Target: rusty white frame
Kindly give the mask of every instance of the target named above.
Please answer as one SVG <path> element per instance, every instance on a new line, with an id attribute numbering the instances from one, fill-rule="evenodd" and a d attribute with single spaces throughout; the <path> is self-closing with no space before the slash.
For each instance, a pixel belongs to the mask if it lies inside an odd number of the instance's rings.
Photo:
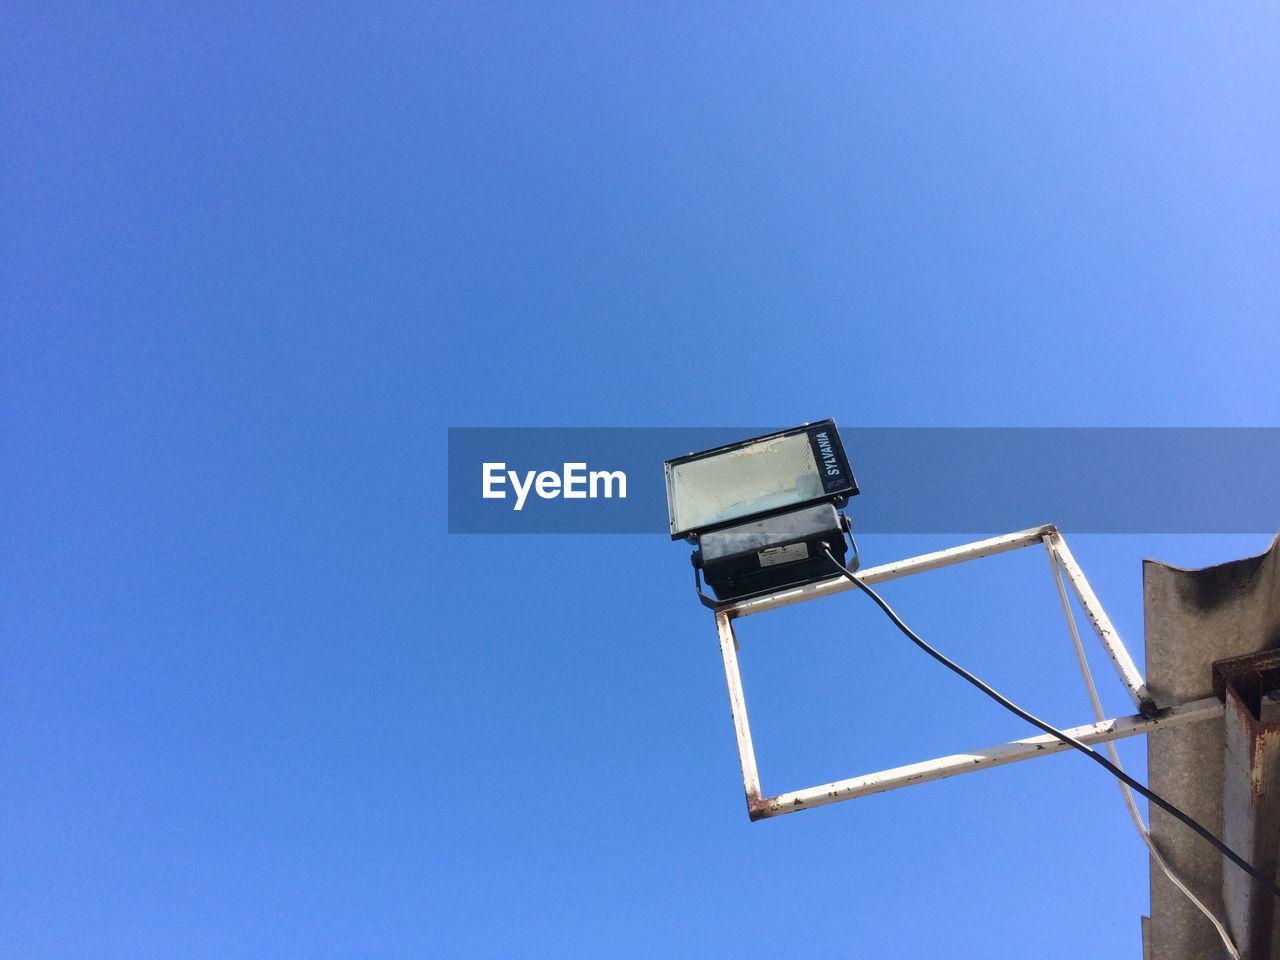
<path id="1" fill-rule="evenodd" d="M 717 607 L 715 619 L 750 820 L 758 820 L 1071 749 L 1050 735 L 1032 737 L 966 753 L 952 755 L 773 796 L 762 794 L 738 662 L 733 620 L 856 588 L 845 577 L 837 576 L 819 582 Z M 869 585 L 1040 544 L 1045 546 L 1053 570 L 1064 575 L 1139 713 L 1067 729 L 1067 733 L 1088 744 L 1100 743 L 1222 715 L 1223 705 L 1215 696 L 1158 710 L 1150 696 L 1143 678 L 1058 530 L 1052 524 L 865 569 L 855 575 Z"/>

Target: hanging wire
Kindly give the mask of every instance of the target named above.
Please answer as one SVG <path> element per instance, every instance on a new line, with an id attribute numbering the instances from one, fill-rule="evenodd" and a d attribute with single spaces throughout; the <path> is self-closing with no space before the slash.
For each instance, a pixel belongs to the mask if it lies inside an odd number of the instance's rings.
<path id="1" fill-rule="evenodd" d="M 1280 899 L 1280 888 L 1201 823 L 1127 773 L 1118 765 L 1082 741 L 1025 710 L 976 676 L 947 657 L 916 634 L 877 592 L 836 559 L 828 546 L 824 545 L 823 552 L 833 567 L 871 598 L 902 633 L 924 652 L 1014 714 L 1068 746 L 1080 752 L 1101 766 L 1115 777 L 1183 823 L 1213 846 L 1224 856 L 1251 876 L 1276 897 Z"/>

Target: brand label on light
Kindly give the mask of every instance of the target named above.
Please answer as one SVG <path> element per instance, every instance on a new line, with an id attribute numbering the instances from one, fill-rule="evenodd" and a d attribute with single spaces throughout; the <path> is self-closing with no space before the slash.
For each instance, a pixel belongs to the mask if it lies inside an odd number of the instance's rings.
<path id="1" fill-rule="evenodd" d="M 767 548 L 758 552 L 758 557 L 761 567 L 768 567 L 809 558 L 809 546 L 803 542 L 791 544 Z"/>

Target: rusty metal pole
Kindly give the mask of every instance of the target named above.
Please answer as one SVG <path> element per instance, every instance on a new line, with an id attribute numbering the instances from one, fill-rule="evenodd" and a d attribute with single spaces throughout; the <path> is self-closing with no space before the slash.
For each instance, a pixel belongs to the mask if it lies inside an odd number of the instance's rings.
<path id="1" fill-rule="evenodd" d="M 1273 651 L 1220 661 L 1214 664 L 1214 689 L 1225 702 L 1223 786 L 1224 840 L 1267 876 L 1276 877 L 1280 840 L 1280 655 Z M 1227 869 L 1222 885 L 1228 923 L 1241 947 L 1245 960 L 1274 957 L 1280 942 L 1276 929 L 1277 918 L 1276 897 L 1239 871 Z"/>

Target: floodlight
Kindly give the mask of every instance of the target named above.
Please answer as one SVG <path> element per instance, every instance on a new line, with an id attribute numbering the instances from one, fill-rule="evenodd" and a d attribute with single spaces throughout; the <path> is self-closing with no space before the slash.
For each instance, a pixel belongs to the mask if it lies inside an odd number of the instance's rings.
<path id="1" fill-rule="evenodd" d="M 695 569 L 702 570 L 720 603 L 789 585 L 807 583 L 833 576 L 833 568 L 822 552 L 824 545 L 843 560 L 847 522 L 836 510 L 859 492 L 834 422 L 830 419 L 668 460 L 664 463 L 671 538 L 685 538 L 698 545 L 693 557 Z"/>
<path id="2" fill-rule="evenodd" d="M 833 422 L 829 420 L 666 461 L 665 469 L 671 536 L 698 544 L 692 557 L 699 600 L 714 610 L 749 816 L 756 820 L 1069 749 L 1080 751 L 1118 779 L 1140 833 L 1154 854 L 1156 849 L 1128 791 L 1135 791 L 1198 834 L 1225 858 L 1280 900 L 1274 869 L 1259 869 L 1196 819 L 1124 771 L 1110 740 L 1222 715 L 1222 702 L 1212 696 L 1159 709 L 1056 528 L 1049 525 L 875 567 L 858 573 L 858 552 L 847 519 L 837 511 L 858 491 Z M 868 596 L 903 635 L 926 654 L 1045 735 L 768 797 L 762 793 L 738 664 L 734 619 L 853 588 Z M 1035 544 L 1045 545 L 1061 604 L 1098 722 L 1063 730 L 1027 711 L 920 637 L 871 584 Z M 1136 716 L 1105 719 L 1064 584 L 1064 574 L 1140 711 Z M 1157 853 L 1156 859 L 1168 877 L 1214 925 L 1229 953 L 1239 954 L 1221 921 L 1199 901 Z M 1255 679 L 1266 665 L 1255 653 L 1236 666 Z M 1231 710 L 1242 703 L 1233 689 L 1227 708 L 1228 734 L 1232 717 L 1249 710 Z M 714 600 L 702 593 L 701 571 L 717 596 Z M 1091 746 L 1106 741 L 1110 759 Z M 1238 728 L 1238 739 L 1247 739 L 1253 727 Z M 853 560 L 844 563 L 848 533 Z"/>

